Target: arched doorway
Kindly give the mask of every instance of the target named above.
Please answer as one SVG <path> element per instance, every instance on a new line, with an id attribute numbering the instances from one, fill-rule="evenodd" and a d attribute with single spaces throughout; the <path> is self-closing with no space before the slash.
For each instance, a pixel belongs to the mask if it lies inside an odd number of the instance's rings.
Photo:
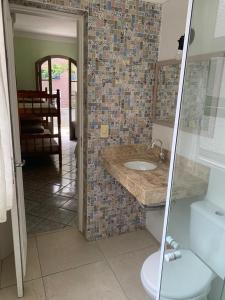
<path id="1" fill-rule="evenodd" d="M 50 94 L 58 89 L 60 90 L 61 105 L 62 119 L 62 128 L 69 128 L 69 134 L 70 140 L 76 139 L 76 131 L 77 109 L 77 62 L 73 59 L 69 57 L 60 55 L 49 55 L 38 60 L 35 65 L 36 71 L 36 86 L 37 90 L 47 90 Z"/>

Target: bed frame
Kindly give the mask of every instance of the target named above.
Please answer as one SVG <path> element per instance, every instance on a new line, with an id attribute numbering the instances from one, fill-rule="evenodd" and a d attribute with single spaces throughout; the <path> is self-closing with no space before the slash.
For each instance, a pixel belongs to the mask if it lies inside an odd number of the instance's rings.
<path id="1" fill-rule="evenodd" d="M 58 89 L 56 94 L 48 94 L 47 91 L 43 91 L 19 90 L 17 93 L 20 125 L 21 150 L 23 158 L 42 156 L 47 156 L 55 154 L 59 154 L 59 164 L 61 169 L 62 163 L 62 154 L 61 131 L 60 99 L 60 92 Z M 57 122 L 57 133 L 54 132 L 54 122 Z"/>

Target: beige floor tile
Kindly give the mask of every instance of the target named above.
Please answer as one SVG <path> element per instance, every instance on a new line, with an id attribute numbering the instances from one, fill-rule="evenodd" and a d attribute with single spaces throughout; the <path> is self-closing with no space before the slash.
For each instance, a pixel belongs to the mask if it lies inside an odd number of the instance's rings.
<path id="1" fill-rule="evenodd" d="M 39 232 L 33 235 L 33 236 L 38 237 L 36 236 L 41 236 L 50 234 L 64 231 L 69 230 L 71 230 L 71 227 L 70 226 L 66 226 L 64 227 L 59 229 L 51 230 L 52 231 Z M 32 238 L 32 235 L 31 236 Z"/>
<path id="2" fill-rule="evenodd" d="M 9 256 L 2 261 L 2 265 L 0 287 L 1 288 L 13 285 L 16 283 L 15 270 L 14 260 L 14 256 L 13 254 Z"/>
<path id="3" fill-rule="evenodd" d="M 25 300 L 44 300 L 46 299 L 42 279 L 37 279 L 25 283 L 24 290 L 24 298 L 21 299 Z M 17 300 L 17 291 L 16 286 L 11 286 L 11 287 L 0 289 L 0 299 L 3 300 Z"/>
<path id="4" fill-rule="evenodd" d="M 27 269 L 26 274 L 25 281 L 36 279 L 40 277 L 41 277 L 41 271 L 38 253 L 36 239 L 34 238 L 30 238 L 32 239 L 28 239 L 28 244 L 27 263 Z"/>
<path id="5" fill-rule="evenodd" d="M 40 263 L 39 262 L 37 249 L 36 242 L 35 238 L 30 238 L 28 239 L 27 260 L 27 269 L 26 274 L 25 281 L 30 281 L 28 280 L 36 279 L 41 277 Z M 14 257 L 14 255 L 12 254 L 4 260 L 2 264 L 1 283 L 1 288 L 9 286 L 16 284 Z"/>
<path id="6" fill-rule="evenodd" d="M 99 262 L 92 264 L 75 269 L 48 276 L 44 278 L 44 282 L 46 291 L 47 299 L 50 300 L 117 300 L 123 300 L 127 299 L 122 290 L 113 273 L 109 267 L 106 262 Z"/>
<path id="7" fill-rule="evenodd" d="M 157 243 L 150 233 L 145 230 L 139 230 L 137 231 L 123 234 L 115 236 L 114 237 L 103 240 L 101 240 L 97 242 L 100 248 L 103 252 L 104 254 L 107 258 L 116 256 L 124 253 L 129 252 L 136 250 L 145 248 L 150 246 L 157 245 Z"/>
<path id="8" fill-rule="evenodd" d="M 111 258 L 108 260 L 110 265 L 114 272 L 124 291 L 130 300 L 149 300 L 149 297 L 144 290 L 141 283 L 140 274 L 141 268 L 145 259 L 154 252 L 158 250 L 158 247 L 152 246 L 143 250 L 139 250 L 132 252 L 120 255 L 121 256 Z"/>
<path id="9" fill-rule="evenodd" d="M 96 243 L 86 241 L 83 236 L 79 233 L 77 229 L 70 229 L 72 230 L 67 230 L 50 234 L 43 235 L 37 237 L 39 256 L 43 275 L 47 275 L 83 265 L 99 261 L 104 259 L 104 258 L 101 252 L 98 248 Z"/>

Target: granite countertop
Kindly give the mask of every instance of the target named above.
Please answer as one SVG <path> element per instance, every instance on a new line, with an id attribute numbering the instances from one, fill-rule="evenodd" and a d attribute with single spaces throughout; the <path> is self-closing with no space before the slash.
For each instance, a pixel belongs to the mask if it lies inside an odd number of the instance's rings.
<path id="1" fill-rule="evenodd" d="M 165 204 L 167 185 L 169 167 L 168 152 L 164 151 L 166 154 L 166 158 L 163 163 L 159 162 L 159 150 L 156 146 L 153 150 L 146 145 L 115 145 L 104 149 L 101 153 L 102 160 L 107 171 L 137 199 L 142 204 L 148 206 L 156 206 Z M 182 168 L 176 168 L 173 192 L 173 199 L 177 200 L 201 195 L 206 193 L 207 189 L 207 172 L 202 172 L 196 171 L 196 164 L 195 167 L 195 173 L 193 176 L 193 166 L 189 165 L 186 160 L 187 171 L 182 166 L 183 162 L 179 163 Z M 133 161 L 136 160 L 154 162 L 158 167 L 152 171 L 145 171 L 131 170 L 124 166 L 124 162 Z M 205 175 L 198 176 L 197 172 Z"/>

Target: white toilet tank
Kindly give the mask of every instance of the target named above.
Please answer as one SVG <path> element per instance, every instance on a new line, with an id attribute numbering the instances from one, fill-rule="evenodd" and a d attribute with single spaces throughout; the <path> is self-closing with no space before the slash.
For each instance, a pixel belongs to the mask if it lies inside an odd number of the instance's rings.
<path id="1" fill-rule="evenodd" d="M 217 275 L 223 279 L 225 276 L 225 212 L 208 201 L 197 201 L 191 205 L 190 235 L 191 250 L 211 268 Z"/>

